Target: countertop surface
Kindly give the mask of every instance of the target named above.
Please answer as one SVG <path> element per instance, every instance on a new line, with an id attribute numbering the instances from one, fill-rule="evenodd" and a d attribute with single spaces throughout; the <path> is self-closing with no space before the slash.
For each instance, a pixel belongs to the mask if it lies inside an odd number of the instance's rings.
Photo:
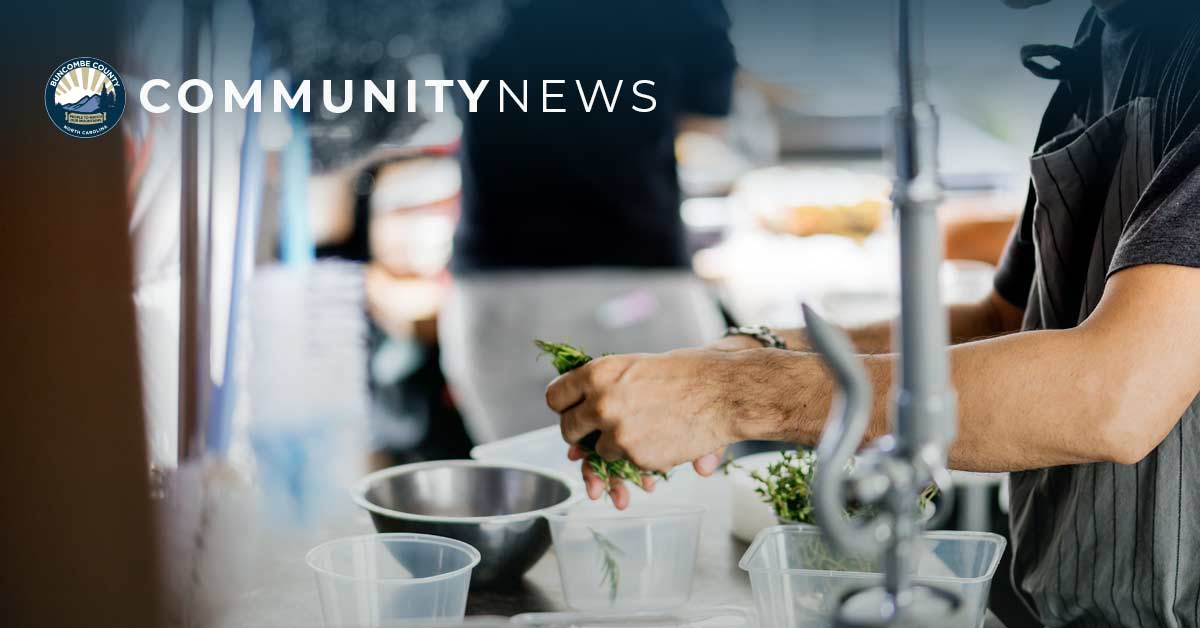
<path id="1" fill-rule="evenodd" d="M 218 625 L 240 628 L 303 628 L 324 626 L 313 573 L 303 560 L 307 551 L 319 543 L 337 538 L 375 532 L 366 513 L 347 507 L 324 510 L 321 518 L 306 525 L 276 524 L 265 518 L 256 526 L 244 527 L 245 536 L 256 540 L 240 550 L 243 573 L 230 574 L 231 593 Z M 753 605 L 748 575 L 736 565 L 748 545 L 731 537 L 730 480 L 724 477 L 707 478 L 687 477 L 667 489 L 652 495 L 636 495 L 635 499 L 685 500 L 706 506 L 690 604 L 698 606 L 731 605 L 749 607 Z M 557 565 L 553 551 L 549 551 L 526 575 L 523 580 L 508 590 L 473 590 L 468 601 L 467 615 L 493 615 L 509 616 L 521 613 L 565 610 Z"/>

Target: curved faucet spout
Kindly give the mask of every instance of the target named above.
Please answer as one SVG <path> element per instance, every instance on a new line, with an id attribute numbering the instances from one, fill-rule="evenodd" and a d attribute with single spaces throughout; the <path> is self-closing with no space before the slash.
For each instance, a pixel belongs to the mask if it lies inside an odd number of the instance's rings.
<path id="1" fill-rule="evenodd" d="M 810 341 L 832 371 L 839 388 L 831 408 L 830 416 L 818 446 L 814 493 L 814 517 L 836 547 L 844 552 L 857 554 L 881 552 L 889 535 L 889 528 L 880 516 L 863 521 L 848 520 L 843 514 L 849 504 L 847 472 L 869 426 L 873 392 L 872 385 L 850 339 L 840 330 L 826 321 L 807 305 L 802 305 L 803 312 Z"/>

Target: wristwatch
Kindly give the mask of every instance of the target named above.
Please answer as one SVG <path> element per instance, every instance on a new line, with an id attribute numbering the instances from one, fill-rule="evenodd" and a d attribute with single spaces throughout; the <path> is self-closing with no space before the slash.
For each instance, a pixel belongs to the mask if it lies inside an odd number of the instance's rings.
<path id="1" fill-rule="evenodd" d="M 729 327 L 725 333 L 725 337 L 736 336 L 747 336 L 757 339 L 765 348 L 787 349 L 785 341 L 766 326 L 760 325 L 749 326 Z"/>

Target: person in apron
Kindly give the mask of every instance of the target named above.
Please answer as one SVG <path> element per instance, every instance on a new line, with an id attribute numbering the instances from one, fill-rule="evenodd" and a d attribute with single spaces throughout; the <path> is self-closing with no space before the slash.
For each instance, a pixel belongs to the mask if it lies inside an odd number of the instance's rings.
<path id="1" fill-rule="evenodd" d="M 691 272 L 675 157 L 675 138 L 683 119 L 695 116 L 710 122 L 729 113 L 737 64 L 729 37 L 729 18 L 719 0 L 666 0 L 650 3 L 626 0 L 580 3 L 532 0 L 514 5 L 500 33 L 452 64 L 454 76 L 520 90 L 527 84 L 531 97 L 527 111 L 515 111 L 516 104 L 488 98 L 476 103 L 458 102 L 462 115 L 462 214 L 455 233 L 452 266 L 454 285 L 439 321 L 443 368 L 473 441 L 483 443 L 555 424 L 555 418 L 540 399 L 554 371 L 532 345 L 535 338 L 579 344 L 594 354 L 628 351 L 656 351 L 700 345 L 719 337 L 724 325 L 715 300 Z M 637 80 L 652 80 L 655 106 L 648 112 L 632 90 Z M 541 82 L 564 83 L 552 89 L 563 94 L 542 107 Z M 580 100 L 579 94 L 594 96 L 591 106 Z"/>
<path id="2" fill-rule="evenodd" d="M 992 296 L 978 305 L 951 308 L 951 365 L 959 402 L 960 432 L 948 455 L 955 469 L 1012 472 L 1013 581 L 1031 611 L 1044 626 L 1200 626 L 1200 315 L 1200 5 L 1176 0 L 1095 0 L 1072 46 L 1027 46 L 1021 58 L 1035 74 L 1060 82 L 1040 129 L 1027 205 L 999 268 Z M 690 458 L 710 470 L 712 453 L 741 438 L 769 438 L 811 445 L 818 440 L 835 389 L 818 358 L 804 352 L 764 348 L 757 338 L 738 336 L 710 349 L 602 358 L 553 382 L 546 400 L 561 416 L 564 437 L 570 443 L 598 428 L 605 433 L 596 447 L 605 457 L 624 456 L 645 469 L 665 469 Z M 885 432 L 894 356 L 864 355 L 876 396 L 869 436 Z M 849 330 L 864 354 L 887 345 L 888 326 Z M 627 502 L 627 488 L 602 485 L 584 469 L 592 498 L 610 490 L 619 506 Z M 796 332 L 776 332 L 791 349 L 805 349 L 805 338 Z"/>

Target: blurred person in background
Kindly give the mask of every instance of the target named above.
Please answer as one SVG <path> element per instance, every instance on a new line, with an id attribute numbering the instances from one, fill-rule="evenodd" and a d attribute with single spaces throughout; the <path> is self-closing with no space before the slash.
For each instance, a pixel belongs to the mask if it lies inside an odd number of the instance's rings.
<path id="1" fill-rule="evenodd" d="M 461 59 L 452 74 L 471 82 L 503 80 L 519 92 L 523 79 L 530 85 L 530 111 L 500 111 L 497 98 L 481 98 L 477 112 L 463 115 L 462 173 L 464 206 L 454 241 L 452 292 L 440 322 L 443 367 L 475 442 L 486 442 L 554 424 L 555 418 L 539 400 L 551 370 L 536 360 L 533 338 L 569 341 L 596 353 L 666 349 L 703 343 L 718 335 L 723 325 L 716 304 L 690 270 L 682 221 L 674 145 L 681 123 L 705 123 L 730 113 L 736 58 L 728 35 L 729 19 L 720 0 L 678 0 L 649 3 L 625 1 L 564 3 L 553 0 L 533 0 L 513 7 L 503 31 Z M 656 109 L 643 113 L 631 110 L 633 82 L 652 79 Z M 599 95 L 591 112 L 584 111 L 578 89 L 590 95 L 600 79 L 610 99 L 621 80 L 616 110 L 607 112 Z M 563 80 L 561 98 L 550 101 L 567 112 L 541 112 L 542 80 Z"/>
<path id="2" fill-rule="evenodd" d="M 331 256 L 365 263 L 366 304 L 371 323 L 368 341 L 370 353 L 369 375 L 372 397 L 370 427 L 373 467 L 422 460 L 468 457 L 470 443 L 439 366 L 437 318 L 445 298 L 450 239 L 459 206 L 459 172 L 457 162 L 447 154 L 453 146 L 414 150 L 408 157 L 389 157 L 385 162 L 368 166 L 349 179 L 342 174 L 315 177 L 310 188 L 315 191 L 325 218 L 338 220 L 341 224 L 326 224 L 320 231 L 318 256 Z"/>

